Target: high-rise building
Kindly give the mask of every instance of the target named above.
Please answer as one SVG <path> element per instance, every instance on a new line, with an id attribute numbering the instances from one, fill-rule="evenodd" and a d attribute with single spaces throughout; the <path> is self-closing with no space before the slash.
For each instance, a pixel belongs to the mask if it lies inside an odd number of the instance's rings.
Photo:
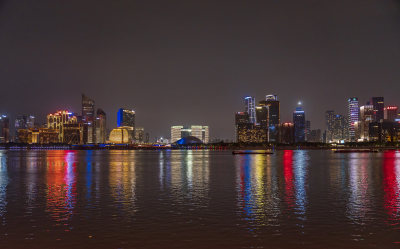
<path id="1" fill-rule="evenodd" d="M 325 112 L 326 130 L 326 138 L 327 142 L 333 141 L 333 134 L 334 130 L 333 130 L 335 118 L 335 115 L 333 110 L 329 110 Z"/>
<path id="2" fill-rule="evenodd" d="M 331 140 L 328 140 L 328 142 L 340 142 L 344 141 L 348 139 L 348 127 L 347 120 L 344 115 L 335 114 L 334 117 L 332 127 L 332 135 Z"/>
<path id="3" fill-rule="evenodd" d="M 278 142 L 282 144 L 293 144 L 295 141 L 295 128 L 294 124 L 289 122 L 286 122 L 279 125 L 279 133 L 278 131 L 279 137 Z"/>
<path id="4" fill-rule="evenodd" d="M 374 119 L 374 109 L 373 105 L 365 105 L 360 107 L 360 121 L 358 125 L 359 127 L 359 136 L 355 136 L 356 140 L 367 141 L 369 141 L 369 125 Z"/>
<path id="5" fill-rule="evenodd" d="M 305 113 L 302 107 L 300 106 L 296 108 L 296 109 L 293 113 L 294 134 L 296 144 L 298 142 L 305 142 L 305 132 L 306 126 Z"/>
<path id="6" fill-rule="evenodd" d="M 307 141 L 310 142 L 318 143 L 322 142 L 321 130 L 319 129 L 315 129 L 317 130 L 312 130 L 310 131 L 310 135 L 308 136 Z"/>
<path id="7" fill-rule="evenodd" d="M 256 107 L 256 119 L 257 123 L 256 124 L 262 128 L 268 130 L 269 118 L 269 110 L 268 106 L 263 103 L 259 102 L 261 103 Z"/>
<path id="8" fill-rule="evenodd" d="M 136 111 L 123 108 L 121 108 L 118 110 L 117 117 L 117 126 L 120 127 L 122 126 L 127 127 L 131 127 L 134 129 L 130 130 L 132 129 L 129 130 L 130 134 L 130 139 L 133 140 L 135 139 L 135 112 Z"/>
<path id="9" fill-rule="evenodd" d="M 271 142 L 278 142 L 278 130 L 280 123 L 280 103 L 278 99 L 277 95 L 266 95 L 266 99 L 265 101 L 261 101 L 260 104 L 264 103 L 268 108 L 268 140 Z"/>
<path id="10" fill-rule="evenodd" d="M 25 129 L 34 128 L 35 117 L 32 115 L 18 115 L 16 119 L 15 120 L 15 140 L 16 142 L 20 142 L 18 139 L 18 130 L 21 129 Z"/>
<path id="11" fill-rule="evenodd" d="M 384 119 L 388 121 L 395 122 L 398 116 L 398 107 L 396 106 L 388 106 L 384 108 Z"/>
<path id="12" fill-rule="evenodd" d="M 83 140 L 84 143 L 94 143 L 96 142 L 95 133 L 96 135 L 95 124 L 95 100 L 91 99 L 83 94 L 82 95 L 82 121 L 84 125 Z"/>
<path id="13" fill-rule="evenodd" d="M 255 98 L 250 96 L 246 97 L 245 98 L 245 112 L 247 112 L 249 116 L 249 122 L 255 124 L 256 122 L 256 115 L 255 102 Z"/>
<path id="14" fill-rule="evenodd" d="M 77 117 L 70 112 L 66 110 L 62 110 L 57 112 L 53 114 L 47 114 L 47 128 L 57 130 L 58 132 L 58 142 L 63 143 L 73 144 L 82 143 L 82 127 L 78 122 Z"/>
<path id="15" fill-rule="evenodd" d="M 307 120 L 306 119 L 305 131 L 305 135 L 306 141 L 312 140 L 311 139 L 311 121 Z"/>
<path id="16" fill-rule="evenodd" d="M 174 143 L 182 138 L 186 137 L 191 136 L 195 137 L 199 139 L 204 143 L 208 143 L 209 141 L 209 130 L 208 126 L 193 125 L 189 128 L 190 127 L 178 126 L 172 126 L 171 129 L 171 143 Z"/>
<path id="17" fill-rule="evenodd" d="M 374 111 L 374 120 L 375 122 L 379 122 L 383 121 L 384 117 L 384 97 L 372 97 L 372 103 Z"/>
<path id="18" fill-rule="evenodd" d="M 7 115 L 0 115 L 0 143 L 6 143 L 10 142 L 10 121 Z"/>
<path id="19" fill-rule="evenodd" d="M 358 99 L 357 97 L 353 97 L 348 99 L 348 126 L 349 140 L 351 141 L 355 141 L 356 137 L 355 136 L 355 131 L 354 126 L 355 122 L 359 121 L 359 104 Z"/>
<path id="20" fill-rule="evenodd" d="M 247 127 L 250 122 L 248 113 L 246 112 L 236 112 L 235 115 L 235 130 L 236 142 L 239 142 L 239 130 L 243 130 L 246 126 Z"/>
<path id="21" fill-rule="evenodd" d="M 107 139 L 107 135 L 106 118 L 106 113 L 101 109 L 97 109 L 96 116 L 95 124 L 96 134 L 96 143 L 105 143 Z"/>
<path id="22" fill-rule="evenodd" d="M 145 140 L 144 128 L 142 127 L 136 127 L 135 130 L 135 141 L 138 143 L 143 143 Z"/>

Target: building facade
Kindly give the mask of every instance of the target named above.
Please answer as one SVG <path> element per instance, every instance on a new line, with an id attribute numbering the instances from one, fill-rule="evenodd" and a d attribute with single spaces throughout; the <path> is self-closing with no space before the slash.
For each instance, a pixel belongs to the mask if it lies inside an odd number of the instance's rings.
<path id="1" fill-rule="evenodd" d="M 247 112 L 249 116 L 249 122 L 255 124 L 257 122 L 256 119 L 256 111 L 255 106 L 256 108 L 255 102 L 255 98 L 250 96 L 246 97 L 245 98 L 245 112 Z"/>
<path id="2" fill-rule="evenodd" d="M 129 130 L 130 134 L 129 134 L 131 138 L 129 139 L 134 140 L 135 138 L 135 117 L 136 115 L 134 110 L 127 109 L 123 108 L 121 108 L 118 110 L 117 117 L 117 126 L 119 127 L 123 126 L 124 127 L 131 127 L 133 128 Z"/>
<path id="3" fill-rule="evenodd" d="M 96 143 L 98 144 L 105 143 L 107 139 L 107 125 L 106 127 L 107 121 L 106 114 L 103 110 L 99 108 L 96 113 L 95 127 L 96 131 Z"/>
<path id="4" fill-rule="evenodd" d="M 8 116 L 6 115 L 0 115 L 0 143 L 6 143 L 10 142 L 10 121 Z"/>
<path id="5" fill-rule="evenodd" d="M 395 122 L 398 116 L 398 107 L 396 106 L 388 106 L 384 108 L 384 120 L 390 121 L 391 122 Z"/>
<path id="6" fill-rule="evenodd" d="M 82 126 L 78 122 L 77 117 L 70 112 L 66 110 L 62 110 L 57 112 L 53 114 L 47 114 L 47 129 L 53 129 L 58 131 L 58 142 L 63 143 L 74 144 L 78 144 L 83 142 Z M 79 133 L 79 138 L 78 136 Z"/>
<path id="7" fill-rule="evenodd" d="M 372 103 L 374 111 L 374 120 L 375 122 L 379 122 L 383 121 L 384 117 L 384 97 L 372 97 Z"/>
<path id="8" fill-rule="evenodd" d="M 96 141 L 96 137 L 95 139 L 96 134 L 95 125 L 95 101 L 92 99 L 83 94 L 82 95 L 82 121 L 84 129 L 83 136 L 83 143 L 95 143 Z"/>
<path id="9" fill-rule="evenodd" d="M 301 142 L 305 142 L 306 121 L 305 117 L 305 113 L 302 107 L 297 107 L 293 114 L 294 134 L 296 143 Z"/>
<path id="10" fill-rule="evenodd" d="M 209 126 L 193 125 L 189 127 L 179 126 L 172 126 L 171 129 L 171 143 L 174 143 L 182 138 L 188 137 L 191 136 L 195 137 L 199 139 L 204 143 L 208 143 L 209 141 Z"/>
<path id="11" fill-rule="evenodd" d="M 357 97 L 353 97 L 348 99 L 348 126 L 349 140 L 352 141 L 356 141 L 355 130 L 354 126 L 356 121 L 357 123 L 359 120 L 359 104 L 358 99 Z"/>

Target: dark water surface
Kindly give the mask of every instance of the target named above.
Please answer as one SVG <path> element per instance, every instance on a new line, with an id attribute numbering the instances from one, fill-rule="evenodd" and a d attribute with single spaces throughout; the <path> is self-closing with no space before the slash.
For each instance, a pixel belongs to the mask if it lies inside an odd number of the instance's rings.
<path id="1" fill-rule="evenodd" d="M 232 155 L 228 152 L 200 151 L 34 151 L 24 152 L 0 151 L 0 248 L 263 248 L 400 248 L 400 152 L 335 154 L 330 151 L 291 151 L 287 150 L 270 155 Z"/>

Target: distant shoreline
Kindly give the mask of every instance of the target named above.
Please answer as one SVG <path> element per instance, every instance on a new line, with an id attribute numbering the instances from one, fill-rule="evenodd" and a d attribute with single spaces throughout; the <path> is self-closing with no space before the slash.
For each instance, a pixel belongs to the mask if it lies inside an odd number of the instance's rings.
<path id="1" fill-rule="evenodd" d="M 120 145 L 110 144 L 94 145 L 90 144 L 86 145 L 51 144 L 23 144 L 9 143 L 7 144 L 0 144 L 0 150 L 20 151 L 31 150 L 211 150 L 216 151 L 223 150 L 227 151 L 236 150 L 326 150 L 343 149 L 347 150 L 356 149 L 367 149 L 390 150 L 396 150 L 400 149 L 400 145 L 388 145 L 354 144 L 334 146 L 330 144 L 320 144 L 316 145 L 310 144 L 288 145 L 250 145 L 228 144 L 208 144 L 180 146 L 147 145 Z"/>

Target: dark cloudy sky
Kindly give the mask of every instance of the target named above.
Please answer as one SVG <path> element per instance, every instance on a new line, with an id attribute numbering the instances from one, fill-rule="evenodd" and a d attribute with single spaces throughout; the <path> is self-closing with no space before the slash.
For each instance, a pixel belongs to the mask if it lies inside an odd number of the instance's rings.
<path id="1" fill-rule="evenodd" d="M 281 101 L 282 121 L 289 120 L 298 100 L 303 100 L 307 118 L 311 120 L 313 128 L 324 128 L 324 111 L 330 108 L 345 114 L 347 97 L 355 95 L 363 102 L 373 95 L 384 96 L 387 103 L 400 105 L 400 1 L 381 0 L 249 1 L 184 0 L 180 1 L 152 0 L 141 1 L 95 0 L 76 1 L 46 0 L 10 0 L 0 2 L 0 113 L 7 113 L 13 117 L 17 114 L 32 113 L 44 120 L 46 114 L 65 107 L 80 113 L 80 94 L 85 93 L 96 100 L 96 106 L 104 109 L 108 115 L 110 128 L 116 126 L 116 112 L 119 107 L 133 108 L 137 113 L 137 122 L 154 136 L 169 135 L 169 126 L 180 124 L 209 124 L 212 137 L 233 138 L 234 112 L 243 110 L 243 96 L 253 95 L 260 101 L 267 94 L 276 93 Z"/>

